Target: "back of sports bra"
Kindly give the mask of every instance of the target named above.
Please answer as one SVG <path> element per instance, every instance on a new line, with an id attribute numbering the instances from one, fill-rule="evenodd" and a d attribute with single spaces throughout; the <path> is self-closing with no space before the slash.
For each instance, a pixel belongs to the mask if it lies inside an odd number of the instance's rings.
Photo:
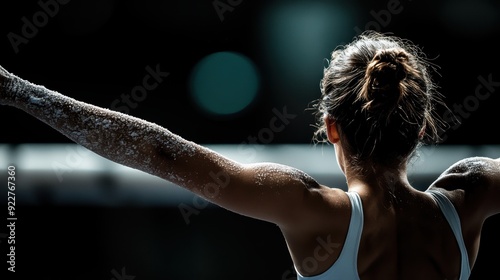
<path id="1" fill-rule="evenodd" d="M 461 228 L 461 224 L 459 216 L 451 201 L 443 194 L 441 192 L 434 190 L 426 190 L 426 193 L 430 194 L 438 204 L 442 212 L 449 224 L 456 238 L 461 254 L 461 271 L 459 280 L 465 280 L 469 279 L 471 272 L 467 250 L 463 238 Z"/>
<path id="2" fill-rule="evenodd" d="M 347 236 L 341 252 L 335 263 L 326 271 L 318 275 L 307 277 L 302 275 L 296 270 L 298 280 L 359 280 L 359 277 L 357 269 L 357 261 L 358 251 L 363 225 L 363 211 L 362 202 L 359 196 L 356 192 L 346 192 L 351 202 L 352 210 Z"/>
<path id="3" fill-rule="evenodd" d="M 360 240 L 363 227 L 363 211 L 362 202 L 359 196 L 356 192 L 346 192 L 350 200 L 352 208 L 352 212 L 347 236 L 341 253 L 335 263 L 326 271 L 320 274 L 313 276 L 303 276 L 296 270 L 298 280 L 336 280 L 340 279 L 359 280 L 359 275 L 357 269 L 357 259 Z M 461 270 L 459 280 L 466 280 L 470 277 L 471 271 L 469 263 L 468 254 L 463 239 L 460 220 L 457 212 L 453 205 L 446 196 L 439 192 L 434 190 L 427 190 L 426 193 L 429 193 L 438 204 L 442 212 L 449 224 L 455 236 L 461 252 Z"/>

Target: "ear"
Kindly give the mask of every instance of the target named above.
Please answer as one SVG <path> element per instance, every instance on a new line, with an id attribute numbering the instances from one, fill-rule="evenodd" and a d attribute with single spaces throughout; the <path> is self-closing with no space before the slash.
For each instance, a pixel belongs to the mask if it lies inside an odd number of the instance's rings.
<path id="1" fill-rule="evenodd" d="M 421 129 L 418 135 L 420 141 L 421 140 L 424 138 L 426 130 L 426 125 L 425 122 Z"/>
<path id="2" fill-rule="evenodd" d="M 326 127 L 326 131 L 329 142 L 330 142 L 333 144 L 335 144 L 339 142 L 340 138 L 338 131 L 336 122 L 331 117 L 327 116 L 325 116 L 324 119 Z"/>

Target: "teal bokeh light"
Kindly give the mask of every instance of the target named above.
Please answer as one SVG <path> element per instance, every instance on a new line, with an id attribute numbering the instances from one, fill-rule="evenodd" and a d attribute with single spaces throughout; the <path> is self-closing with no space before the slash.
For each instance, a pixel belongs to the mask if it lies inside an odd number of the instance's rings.
<path id="1" fill-rule="evenodd" d="M 258 71 L 253 62 L 248 58 L 241 54 L 233 52 L 218 52 L 209 55 L 202 59 L 194 68 L 191 74 L 189 84 L 192 97 L 198 106 L 208 113 L 219 115 L 235 114 L 243 110 L 252 103 L 256 96 L 259 88 L 260 81 Z"/>
<path id="2" fill-rule="evenodd" d="M 338 45 L 351 40 L 354 34 L 356 7 L 348 2 L 316 0 L 312 1 L 272 1 L 261 12 L 257 31 L 260 36 L 259 42 L 260 46 L 259 50 L 262 58 L 262 64 L 269 82 L 267 85 L 273 93 L 272 97 L 278 101 L 286 100 L 289 110 L 296 111 L 310 107 L 311 102 L 319 97 L 320 92 L 319 85 L 327 59 L 330 59 L 331 53 Z M 305 124 L 311 121 L 304 119 Z"/>

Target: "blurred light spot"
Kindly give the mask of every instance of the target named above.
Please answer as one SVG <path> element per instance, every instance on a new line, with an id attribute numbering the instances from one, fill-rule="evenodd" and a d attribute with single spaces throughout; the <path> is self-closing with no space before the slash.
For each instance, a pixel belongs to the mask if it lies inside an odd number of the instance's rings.
<path id="1" fill-rule="evenodd" d="M 193 99 L 202 109 L 209 113 L 221 115 L 233 114 L 241 111 L 247 107 L 256 97 L 259 86 L 259 77 L 258 72 L 252 61 L 245 56 L 232 52 L 218 52 L 207 56 L 200 61 L 194 68 L 191 74 L 190 81 L 190 88 Z"/>
<path id="2" fill-rule="evenodd" d="M 263 13 L 261 25 L 259 30 L 261 34 L 262 49 L 266 62 L 266 67 L 270 72 L 275 83 L 275 88 L 285 94 L 285 98 L 290 99 L 290 94 L 294 94 L 293 98 L 298 98 L 306 103 L 318 94 L 319 81 L 322 77 L 325 58 L 329 58 L 331 53 L 335 47 L 343 42 L 351 40 L 354 34 L 352 34 L 354 13 L 351 9 L 324 1 L 283 1 L 279 4 L 270 5 Z"/>
<path id="3" fill-rule="evenodd" d="M 475 1 L 463 0 L 456 1 L 447 1 L 443 4 L 442 9 L 443 21 L 445 24 L 451 31 L 463 34 L 476 35 L 480 35 L 498 27 L 499 10 L 488 1 L 482 0 Z"/>

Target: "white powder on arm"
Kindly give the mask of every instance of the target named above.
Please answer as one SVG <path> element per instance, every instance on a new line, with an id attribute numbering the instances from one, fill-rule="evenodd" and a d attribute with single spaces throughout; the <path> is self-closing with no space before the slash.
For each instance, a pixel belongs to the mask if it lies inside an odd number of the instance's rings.
<path id="1" fill-rule="evenodd" d="M 317 188 L 318 184 L 306 174 L 299 170 L 275 163 L 241 164 L 231 160 L 213 151 L 185 139 L 156 124 L 128 115 L 79 101 L 44 87 L 13 76 L 0 86 L 0 103 L 16 107 L 39 119 L 75 142 L 112 161 L 165 179 L 185 188 L 210 201 L 229 210 L 248 216 L 273 222 L 296 221 L 290 218 L 298 215 L 291 215 L 291 211 L 300 214 L 307 192 L 312 188 Z"/>
<path id="2" fill-rule="evenodd" d="M 195 159 L 208 156 L 211 152 L 192 142 L 188 141 L 158 125 L 135 117 L 79 101 L 54 91 L 12 75 L 2 86 L 1 104 L 11 105 L 24 111 L 52 127 L 73 141 L 110 160 L 163 178 L 185 187 L 200 171 L 196 171 Z M 213 159 L 211 168 L 218 169 L 234 163 L 220 159 Z M 198 183 L 203 183 L 203 176 L 196 176 L 200 179 Z"/>

